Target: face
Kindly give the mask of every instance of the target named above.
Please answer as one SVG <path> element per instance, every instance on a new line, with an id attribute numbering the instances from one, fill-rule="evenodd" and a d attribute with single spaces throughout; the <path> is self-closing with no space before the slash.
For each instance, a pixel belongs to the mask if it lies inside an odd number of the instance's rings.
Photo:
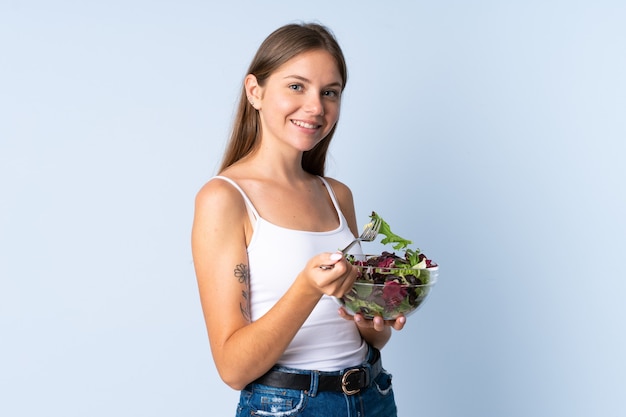
<path id="1" fill-rule="evenodd" d="M 329 53 L 323 50 L 315 50 L 300 54 L 285 63 L 270 75 L 263 86 L 259 86 L 254 75 L 249 75 L 246 79 L 246 90 L 260 116 L 262 131 L 262 146 L 288 146 L 301 152 L 310 150 L 326 136 L 337 122 L 339 115 L 342 84 L 342 79 L 334 59 Z"/>

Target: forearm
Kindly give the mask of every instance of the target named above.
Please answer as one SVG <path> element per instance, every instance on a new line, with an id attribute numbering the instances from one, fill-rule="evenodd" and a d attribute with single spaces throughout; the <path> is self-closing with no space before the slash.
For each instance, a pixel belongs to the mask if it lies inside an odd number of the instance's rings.
<path id="1" fill-rule="evenodd" d="M 234 333 L 219 346 L 212 345 L 214 359 L 219 372 L 224 382 L 235 389 L 241 389 L 267 371 L 278 361 L 316 305 L 322 295 L 308 294 L 303 292 L 296 280 L 292 286 L 285 294 L 265 315 L 254 322 L 239 329 Z"/>

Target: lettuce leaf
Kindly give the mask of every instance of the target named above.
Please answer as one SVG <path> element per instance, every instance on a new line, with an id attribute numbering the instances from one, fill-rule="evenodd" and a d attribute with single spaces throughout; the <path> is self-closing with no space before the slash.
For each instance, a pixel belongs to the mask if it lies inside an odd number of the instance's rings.
<path id="1" fill-rule="evenodd" d="M 382 244 L 393 244 L 392 247 L 397 250 L 400 250 L 406 247 L 413 242 L 397 235 L 391 231 L 389 224 L 381 217 L 375 212 L 373 210 L 370 216 L 372 222 L 377 219 L 380 219 L 381 223 L 381 227 L 378 233 L 386 236 L 381 241 Z"/>

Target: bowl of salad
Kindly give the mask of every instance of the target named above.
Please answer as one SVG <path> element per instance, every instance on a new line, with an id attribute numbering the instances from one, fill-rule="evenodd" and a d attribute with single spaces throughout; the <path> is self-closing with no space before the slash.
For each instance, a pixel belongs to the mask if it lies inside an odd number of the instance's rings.
<path id="1" fill-rule="evenodd" d="M 423 303 L 436 283 L 439 272 L 439 266 L 418 249 L 411 249 L 407 247 L 411 242 L 392 233 L 387 223 L 383 220 L 379 234 L 386 236 L 380 242 L 386 244 L 392 244 L 395 251 L 384 251 L 379 255 L 348 255 L 348 261 L 357 267 L 359 274 L 351 290 L 342 297 L 337 299 L 340 305 L 352 314 L 360 313 L 365 319 L 371 319 L 376 316 L 380 316 L 386 320 L 393 320 L 401 315 L 408 316 L 416 311 Z M 374 212 L 370 216 L 373 220 L 379 216 Z"/>

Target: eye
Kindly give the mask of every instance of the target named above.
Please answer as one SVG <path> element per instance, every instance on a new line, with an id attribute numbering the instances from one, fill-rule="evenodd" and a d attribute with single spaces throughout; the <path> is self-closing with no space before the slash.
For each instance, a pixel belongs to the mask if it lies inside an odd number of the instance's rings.
<path id="1" fill-rule="evenodd" d="M 335 90 L 325 90 L 327 91 L 323 91 L 322 95 L 325 97 L 337 98 L 340 94 L 339 91 Z"/>
<path id="2" fill-rule="evenodd" d="M 290 84 L 288 88 L 294 91 L 301 91 L 303 90 L 303 86 L 300 84 Z"/>

